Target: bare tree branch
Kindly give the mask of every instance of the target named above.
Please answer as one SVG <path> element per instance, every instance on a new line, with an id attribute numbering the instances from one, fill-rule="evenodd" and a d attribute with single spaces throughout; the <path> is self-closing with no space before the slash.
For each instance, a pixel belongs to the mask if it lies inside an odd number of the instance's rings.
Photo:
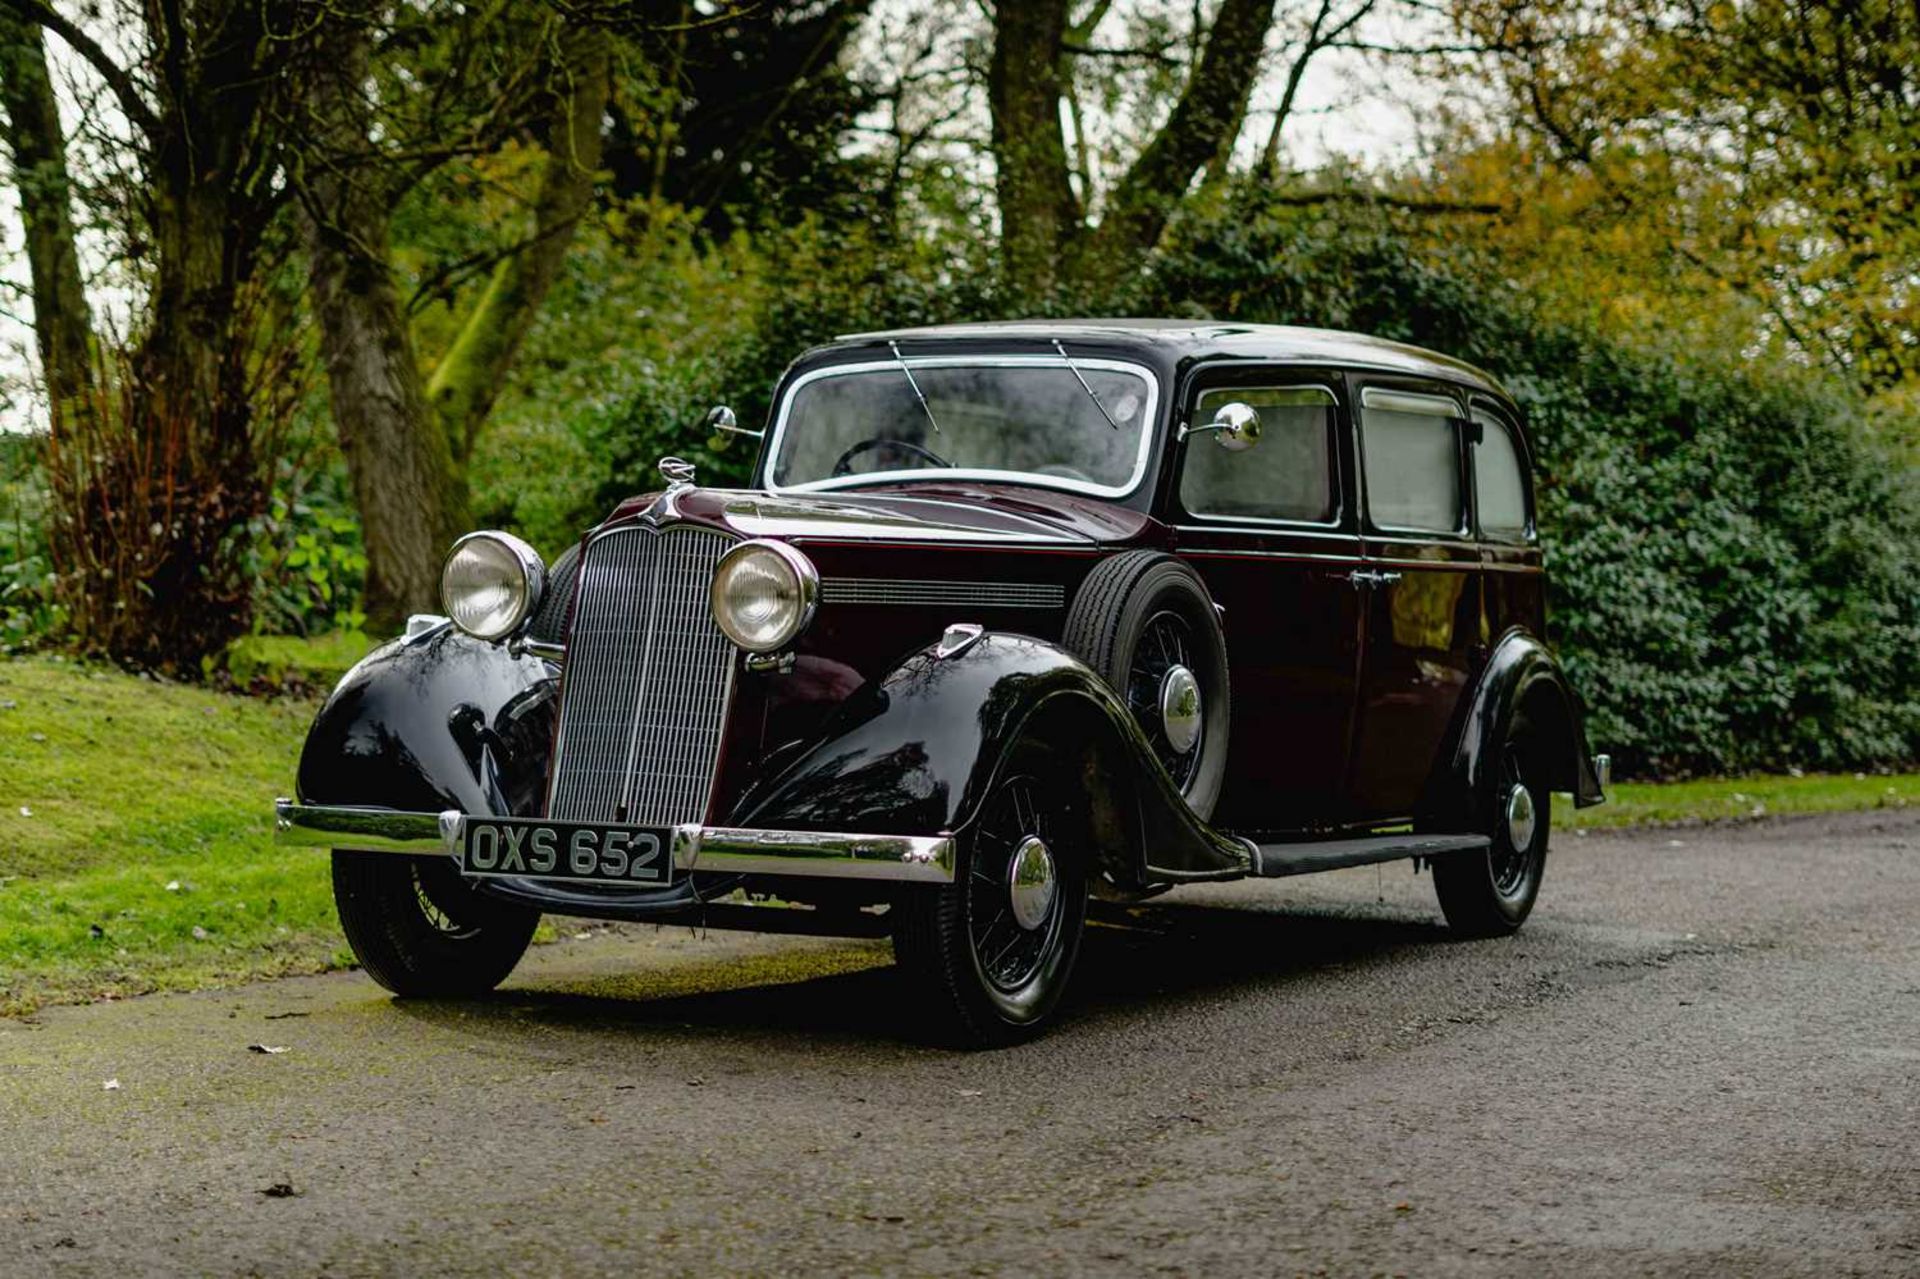
<path id="1" fill-rule="evenodd" d="M 0 0 L 25 20 L 36 23 L 57 34 L 75 53 L 92 66 L 114 93 L 123 111 L 151 144 L 160 131 L 160 122 L 144 98 L 130 73 L 111 58 L 101 46 L 75 24 L 59 13 L 43 0 Z"/>

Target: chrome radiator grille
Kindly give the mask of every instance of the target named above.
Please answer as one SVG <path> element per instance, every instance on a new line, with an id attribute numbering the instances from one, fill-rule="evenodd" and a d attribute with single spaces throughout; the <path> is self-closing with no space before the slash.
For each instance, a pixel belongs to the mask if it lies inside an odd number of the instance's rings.
<path id="1" fill-rule="evenodd" d="M 715 566 L 734 540 L 726 534 L 684 526 L 626 526 L 597 537 L 585 550 L 567 653 L 564 689 L 547 812 L 553 820 L 666 826 L 704 820 L 717 765 L 734 672 L 734 649 L 712 621 L 708 592 Z"/>

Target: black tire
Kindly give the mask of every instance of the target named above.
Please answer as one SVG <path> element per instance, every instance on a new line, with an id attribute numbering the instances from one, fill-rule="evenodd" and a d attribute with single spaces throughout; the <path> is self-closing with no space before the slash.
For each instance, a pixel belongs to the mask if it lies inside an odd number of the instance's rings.
<path id="1" fill-rule="evenodd" d="M 933 1040 L 961 1047 L 1003 1046 L 1031 1039 L 1049 1023 L 1066 988 L 1080 948 L 1087 907 L 1088 837 L 1075 783 L 1046 748 L 1026 743 L 1008 755 L 979 814 L 961 835 L 954 884 L 936 887 L 911 886 L 898 898 L 893 943 L 898 964 L 909 985 L 914 1008 Z M 1015 912 L 1010 884 L 1013 863 L 1030 835 L 1043 841 L 1053 872 L 1054 890 L 1043 919 L 1024 927 Z"/>
<path id="2" fill-rule="evenodd" d="M 1509 726 L 1491 783 L 1491 794 L 1482 798 L 1483 828 L 1493 841 L 1486 852 L 1446 856 L 1434 860 L 1433 875 L 1438 901 L 1451 929 L 1465 937 L 1494 937 L 1512 934 L 1521 927 L 1535 904 L 1542 883 L 1551 825 L 1551 799 L 1540 749 L 1541 740 L 1521 714 Z M 1533 813 L 1531 834 L 1523 844 L 1516 843 L 1508 811 L 1516 787 L 1525 786 Z"/>
<path id="3" fill-rule="evenodd" d="M 333 854 L 333 885 L 337 909 L 350 946 L 367 974 L 388 990 L 402 997 L 471 997 L 489 992 L 508 976 L 529 945 L 540 916 L 538 911 L 482 896 L 462 882 L 455 866 L 447 859 L 338 851 Z"/>
<path id="4" fill-rule="evenodd" d="M 1226 645 L 1211 597 L 1195 570 L 1176 558 L 1154 551 L 1132 551 L 1106 558 L 1090 573 L 1075 596 L 1066 621 L 1062 644 L 1105 678 L 1127 704 L 1174 783 L 1198 817 L 1210 817 L 1224 783 L 1230 724 L 1230 691 Z M 1178 751 L 1165 730 L 1159 707 L 1162 679 L 1175 660 L 1192 671 L 1198 685 L 1203 725 L 1197 742 L 1187 751 Z"/>

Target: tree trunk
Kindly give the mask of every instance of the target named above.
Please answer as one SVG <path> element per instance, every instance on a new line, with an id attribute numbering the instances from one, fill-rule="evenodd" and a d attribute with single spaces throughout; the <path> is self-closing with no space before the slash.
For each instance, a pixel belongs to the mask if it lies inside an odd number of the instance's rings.
<path id="1" fill-rule="evenodd" d="M 589 28 L 570 31 L 562 64 L 554 70 L 559 85 L 548 130 L 547 150 L 529 245 L 497 265 L 478 303 L 433 374 L 426 394 L 463 471 L 507 374 L 564 260 L 578 225 L 590 206 L 602 151 L 602 123 L 610 88 L 610 47 L 605 30 Z"/>
<path id="2" fill-rule="evenodd" d="M 376 163 L 321 165 L 303 175 L 310 284 L 339 440 L 351 475 L 368 555 L 366 614 L 374 630 L 395 630 L 411 612 L 437 610 L 440 568 L 450 542 L 468 527 L 465 467 L 521 344 L 563 263 L 576 226 L 590 205 L 601 152 L 601 123 L 609 93 L 610 49 L 603 30 L 569 30 L 551 109 L 548 146 L 528 244 L 497 265 L 452 346 L 428 381 L 422 375 L 390 266 L 391 175 Z M 367 51 L 364 31 L 344 31 L 328 58 L 329 73 L 313 75 L 310 97 L 328 155 L 364 159 L 372 150 L 365 100 L 355 89 L 365 78 Z"/>
<path id="3" fill-rule="evenodd" d="M 70 186 L 63 136 L 40 28 L 0 7 L 0 107 L 6 114 L 6 131 L 23 218 L 30 269 L 36 339 L 53 426 L 90 409 L 92 374 L 90 313 L 79 270 L 69 196 Z"/>
<path id="4" fill-rule="evenodd" d="M 309 261 L 309 283 L 337 434 L 355 494 L 368 558 L 365 611 L 375 633 L 396 631 L 409 613 L 437 610 L 439 569 L 449 545 L 468 525 L 448 436 L 431 416 L 410 332 L 390 269 L 389 194 L 378 173 L 364 168 L 328 168 L 306 177 L 308 207 L 302 220 Z M 366 75 L 366 36 L 362 30 L 343 31 L 327 71 L 313 73 L 310 98 L 326 149 L 335 156 L 354 155 L 368 147 L 368 124 L 356 86 Z"/>
<path id="5" fill-rule="evenodd" d="M 1172 212 L 1197 173 L 1226 147 L 1243 119 L 1249 94 L 1259 75 L 1266 36 L 1272 22 L 1275 0 L 1224 0 L 1201 55 L 1172 114 L 1114 190 L 1085 258 L 1093 273 L 1110 280 L 1135 266 L 1157 243 Z"/>
<path id="6" fill-rule="evenodd" d="M 1070 183 L 1070 169 L 1061 118 L 1061 50 L 1068 23 L 1067 0 L 1025 0 L 997 5 L 988 85 L 1005 281 L 1011 296 L 1030 303 L 1042 300 L 1055 290 L 1066 274 L 1080 228 L 1081 212 Z"/>

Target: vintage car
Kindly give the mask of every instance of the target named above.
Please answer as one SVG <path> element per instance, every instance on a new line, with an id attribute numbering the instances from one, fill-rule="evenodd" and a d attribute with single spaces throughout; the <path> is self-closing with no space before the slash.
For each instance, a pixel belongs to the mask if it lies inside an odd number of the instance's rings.
<path id="1" fill-rule="evenodd" d="M 508 976 L 543 913 L 891 939 L 917 1013 L 962 1042 L 1010 1043 L 1050 1021 L 1078 957 L 1090 899 L 1129 903 L 1186 883 L 1288 875 L 1404 858 L 1430 868 L 1445 918 L 1467 936 L 1511 933 L 1539 893 L 1555 790 L 1584 806 L 1602 801 L 1607 760 L 1588 754 L 1579 701 L 1543 641 L 1545 587 L 1521 414 L 1494 378 L 1458 361 L 1387 341 L 1320 330 L 1186 322 L 1091 321 L 952 326 L 852 336 L 805 353 L 780 379 L 766 430 L 748 432 L 717 408 L 708 427 L 760 440 L 751 488 L 701 488 L 687 463 L 663 460 L 664 489 L 625 501 L 549 567 L 518 537 L 481 531 L 454 545 L 443 573 L 443 617 L 421 617 L 348 673 L 319 713 L 277 823 L 283 841 L 329 849 L 344 932 L 369 975 L 401 996 L 475 995 Z"/>

